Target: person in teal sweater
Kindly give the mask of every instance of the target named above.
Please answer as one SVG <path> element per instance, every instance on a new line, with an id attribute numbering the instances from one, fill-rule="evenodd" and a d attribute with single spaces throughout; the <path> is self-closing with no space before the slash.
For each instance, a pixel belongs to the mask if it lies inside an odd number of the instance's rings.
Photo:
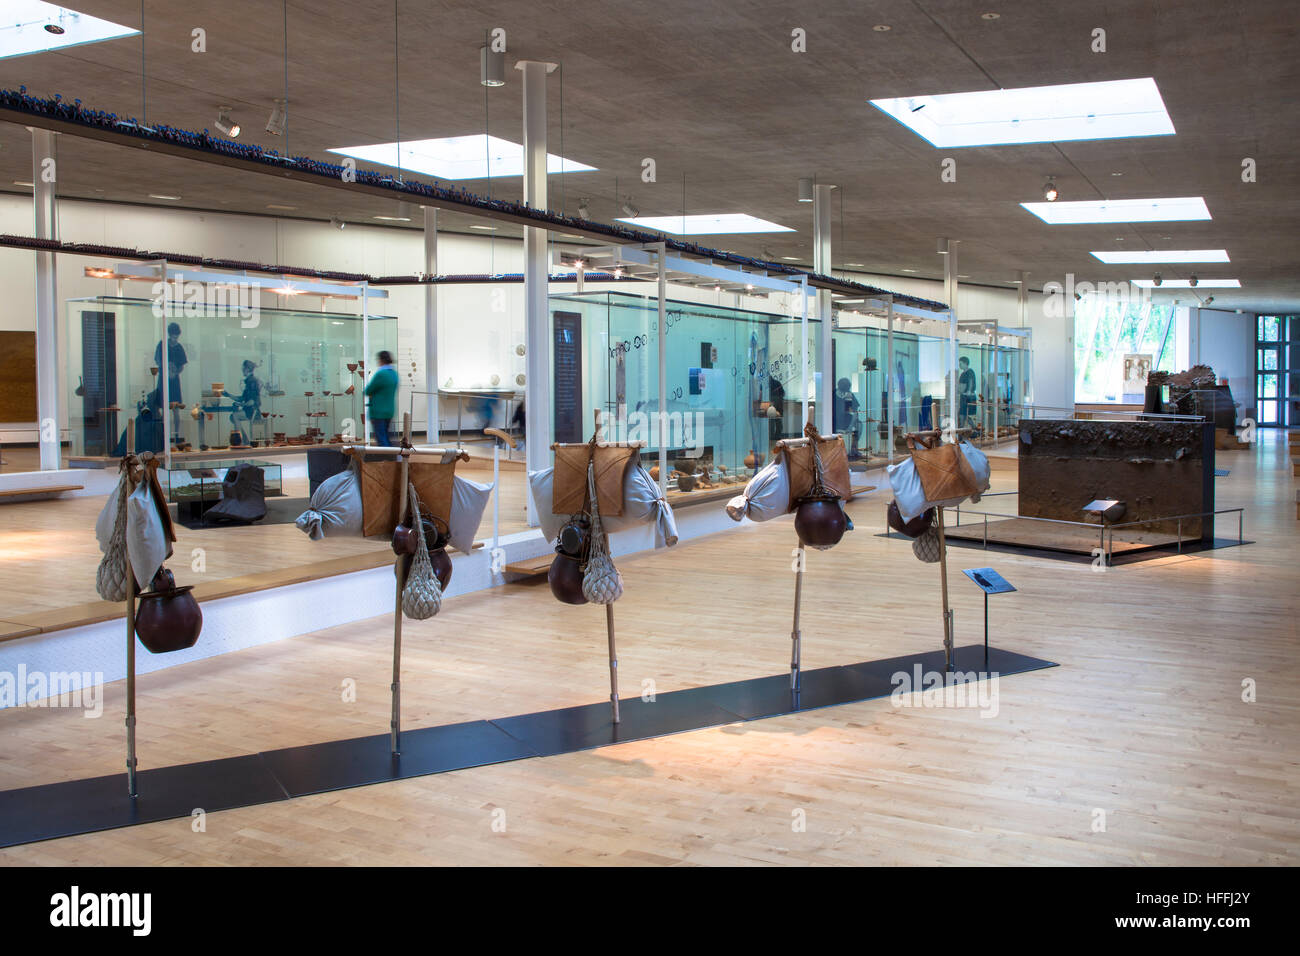
<path id="1" fill-rule="evenodd" d="M 381 446 L 391 446 L 390 427 L 396 409 L 396 394 L 399 384 L 399 378 L 394 368 L 391 354 L 387 351 L 380 351 L 377 356 L 379 367 L 371 378 L 365 389 L 371 422 L 373 426 L 377 444 Z"/>

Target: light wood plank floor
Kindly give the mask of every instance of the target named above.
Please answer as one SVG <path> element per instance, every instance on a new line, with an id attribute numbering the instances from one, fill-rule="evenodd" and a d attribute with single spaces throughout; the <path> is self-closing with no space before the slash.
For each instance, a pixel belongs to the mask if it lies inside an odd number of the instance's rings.
<path id="1" fill-rule="evenodd" d="M 991 564 L 1022 590 L 992 600 L 995 643 L 1060 662 L 1062 667 L 1001 680 L 996 717 L 972 709 L 896 708 L 885 699 L 544 759 L 534 759 L 209 815 L 205 834 L 179 820 L 0 851 L 7 864 L 839 864 L 1295 864 L 1300 856 L 1300 683 L 1295 496 L 1283 437 L 1266 434 L 1253 450 L 1220 454 L 1219 507 L 1246 504 L 1248 548 L 1163 558 L 1097 573 L 1086 563 L 953 548 L 953 568 Z M 389 621 L 381 617 L 147 675 L 140 678 L 140 755 L 144 768 L 387 730 Z M 789 658 L 791 528 L 773 521 L 621 562 L 628 593 L 617 605 L 623 692 L 631 697 L 650 679 L 659 691 L 782 672 Z M 412 727 L 600 701 L 607 691 L 602 612 L 557 604 L 543 584 L 457 597 L 433 621 L 406 625 L 404 720 Z M 938 571 L 913 559 L 906 542 L 879 538 L 886 498 L 878 493 L 851 505 L 857 529 L 830 553 L 811 553 L 805 591 L 805 666 L 811 668 L 939 647 Z M 121 771 L 123 688 L 111 685 L 101 720 L 49 709 L 0 711 L 0 788 Z M 960 642 L 980 639 L 980 592 L 958 575 L 951 586 Z M 339 688 L 348 677 L 357 682 L 357 702 L 343 703 Z M 1242 702 L 1245 679 L 1256 681 L 1258 701 Z"/>

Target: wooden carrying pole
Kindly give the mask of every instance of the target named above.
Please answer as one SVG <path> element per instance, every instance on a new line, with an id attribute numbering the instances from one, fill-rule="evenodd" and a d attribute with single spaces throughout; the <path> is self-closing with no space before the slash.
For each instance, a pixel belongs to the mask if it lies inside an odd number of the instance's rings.
<path id="1" fill-rule="evenodd" d="M 947 575 L 947 555 L 944 525 L 944 508 L 940 506 L 935 508 L 937 533 L 939 541 L 939 553 L 943 631 L 943 642 L 946 671 L 951 672 L 954 665 L 954 629 L 953 612 L 950 608 Z M 906 438 L 931 438 L 945 434 L 944 430 L 933 429 L 909 433 Z M 952 435 L 968 434 L 973 430 L 969 428 L 950 429 Z"/>
<path id="2" fill-rule="evenodd" d="M 401 667 L 402 611 L 402 595 L 406 582 L 404 554 L 395 557 L 395 603 L 394 614 L 391 695 L 390 746 L 393 756 L 400 754 L 400 689 Z M 397 450 L 401 465 L 398 486 L 398 524 L 404 523 L 408 500 L 410 445 L 412 425 L 410 411 L 403 414 L 403 446 Z"/>
<path id="3" fill-rule="evenodd" d="M 127 696 L 125 724 L 127 739 L 127 777 L 129 798 L 135 799 L 138 793 L 136 777 L 136 683 L 135 648 L 135 622 L 136 584 L 133 569 L 128 556 L 126 566 L 127 590 L 126 603 L 127 645 L 126 650 Z M 123 465 L 123 487 L 121 493 L 129 494 L 132 474 L 138 463 L 135 454 L 135 420 L 129 417 L 126 432 L 127 436 Z"/>

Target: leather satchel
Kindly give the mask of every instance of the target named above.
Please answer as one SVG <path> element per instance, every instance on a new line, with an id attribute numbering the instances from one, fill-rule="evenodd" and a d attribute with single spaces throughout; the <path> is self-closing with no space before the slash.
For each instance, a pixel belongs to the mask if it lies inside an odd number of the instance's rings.
<path id="1" fill-rule="evenodd" d="M 588 465 L 594 463 L 594 479 L 599 511 L 604 517 L 619 517 L 623 515 L 625 481 L 640 449 L 634 445 L 605 445 L 585 443 L 551 445 L 555 455 L 553 481 L 552 514 L 568 516 L 585 511 L 588 497 Z"/>
<path id="2" fill-rule="evenodd" d="M 400 505 L 401 463 L 394 460 L 382 461 L 361 461 L 359 465 L 363 520 L 362 534 L 368 537 L 378 535 L 390 536 L 397 525 Z M 448 462 L 421 460 L 413 457 L 409 464 L 409 481 L 416 491 L 427 515 L 444 527 L 450 527 L 451 507 L 455 476 L 455 458 Z"/>
<path id="3" fill-rule="evenodd" d="M 816 464 L 812 443 L 816 441 L 822 464 L 822 483 L 826 489 L 846 502 L 852 495 L 847 453 L 842 437 L 823 438 L 809 425 L 810 436 L 805 438 L 782 440 L 776 444 L 776 455 L 784 461 L 789 481 L 789 501 L 787 510 L 792 511 L 802 499 L 811 495 L 816 479 Z"/>
<path id="4" fill-rule="evenodd" d="M 938 444 L 938 436 L 928 439 L 918 436 L 909 436 L 907 440 L 910 454 L 927 501 L 940 501 L 980 494 L 981 488 L 973 470 L 957 444 Z"/>

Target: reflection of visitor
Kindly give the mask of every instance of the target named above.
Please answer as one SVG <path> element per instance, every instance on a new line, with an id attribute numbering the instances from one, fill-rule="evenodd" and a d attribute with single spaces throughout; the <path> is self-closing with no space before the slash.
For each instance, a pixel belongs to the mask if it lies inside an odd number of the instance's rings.
<path id="1" fill-rule="evenodd" d="M 526 428 L 526 417 L 524 401 L 521 399 L 517 405 L 513 414 L 511 423 L 512 429 L 518 435 L 518 448 L 522 454 L 525 450 Z M 638 411 L 640 407 L 642 403 L 638 403 Z"/>
<path id="2" fill-rule="evenodd" d="M 252 444 L 251 423 L 261 420 L 260 404 L 262 383 L 254 374 L 256 366 L 252 360 L 246 360 L 242 363 L 243 391 L 234 401 L 234 407 L 231 418 L 232 424 L 241 434 L 244 445 Z"/>
<path id="3" fill-rule="evenodd" d="M 769 444 L 773 445 L 783 437 L 784 416 L 785 408 L 785 394 L 784 387 L 774 376 L 769 379 L 769 394 L 770 406 L 777 411 L 777 415 L 773 417 L 769 415 Z"/>
<path id="4" fill-rule="evenodd" d="M 974 417 L 978 387 L 976 374 L 970 367 L 970 362 L 968 358 L 962 356 L 959 360 L 960 373 L 958 377 L 959 411 L 959 420 L 958 427 L 963 427 L 969 424 Z"/>
<path id="5" fill-rule="evenodd" d="M 391 354 L 387 351 L 380 351 L 377 355 L 379 366 L 366 386 L 364 393 L 368 398 L 368 407 L 377 445 L 382 446 L 391 446 L 390 425 L 395 413 L 396 401 L 396 394 L 399 384 L 399 379 L 394 367 Z"/>
<path id="6" fill-rule="evenodd" d="M 181 442 L 181 410 L 178 404 L 183 402 L 181 391 L 180 375 L 188 360 L 184 347 L 178 342 L 182 331 L 178 323 L 170 322 L 167 327 L 167 358 L 168 372 L 166 400 L 172 403 L 172 418 L 171 441 L 175 445 Z M 154 363 L 161 371 L 162 363 L 162 344 L 160 340 L 155 349 Z"/>
<path id="7" fill-rule="evenodd" d="M 862 430 L 862 426 L 858 419 L 860 407 L 859 399 L 852 393 L 850 380 L 845 377 L 838 380 L 833 403 L 833 431 L 842 434 L 851 434 L 852 439 L 848 457 L 855 459 L 860 457 L 859 446 Z"/>

